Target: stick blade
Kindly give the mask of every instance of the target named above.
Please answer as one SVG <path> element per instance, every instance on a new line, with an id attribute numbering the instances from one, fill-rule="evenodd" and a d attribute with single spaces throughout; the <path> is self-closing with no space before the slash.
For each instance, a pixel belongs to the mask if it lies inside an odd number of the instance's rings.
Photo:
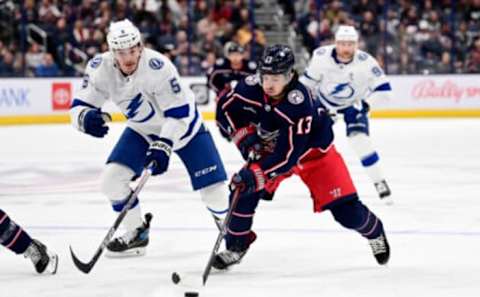
<path id="1" fill-rule="evenodd" d="M 75 265 L 78 269 L 86 274 L 88 274 L 91 270 L 93 267 L 92 262 L 86 263 L 84 263 L 78 259 L 73 251 L 72 247 L 70 245 L 70 250 L 72 259 Z"/>

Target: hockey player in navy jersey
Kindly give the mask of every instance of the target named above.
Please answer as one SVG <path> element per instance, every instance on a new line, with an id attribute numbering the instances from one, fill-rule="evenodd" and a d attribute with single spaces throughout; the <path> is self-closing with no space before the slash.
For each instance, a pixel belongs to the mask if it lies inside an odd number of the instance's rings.
<path id="1" fill-rule="evenodd" d="M 28 233 L 23 228 L 17 224 L 0 208 L 0 243 L 7 248 L 17 254 L 23 254 L 25 258 L 29 258 L 34 265 L 36 272 L 40 274 L 44 273 L 55 274 L 57 270 L 58 262 L 58 256 L 47 248 L 43 243 L 36 239 L 32 239 Z"/>
<path id="2" fill-rule="evenodd" d="M 217 59 L 216 63 L 208 71 L 207 75 L 208 85 L 218 96 L 225 92 L 229 91 L 241 80 L 247 76 L 255 73 L 257 69 L 257 66 L 256 62 L 245 59 L 245 49 L 236 42 L 230 41 L 225 44 L 224 49 L 224 58 Z"/>
<path id="3" fill-rule="evenodd" d="M 107 100 L 112 100 L 127 118 L 126 128 L 109 156 L 101 178 L 101 188 L 103 193 L 111 202 L 114 211 L 121 212 L 131 191 L 129 183 L 138 176 L 146 165 L 154 162 L 152 175 L 159 175 L 167 172 L 171 154 L 176 152 L 188 171 L 193 189 L 198 190 L 203 201 L 216 220 L 220 220 L 228 210 L 228 189 L 225 183 L 226 175 L 222 162 L 212 138 L 203 121 L 196 107 L 193 92 L 181 82 L 178 72 L 170 60 L 160 53 L 144 47 L 137 27 L 127 20 L 111 23 L 107 37 L 109 51 L 95 57 L 89 62 L 81 89 L 75 94 L 70 111 L 73 126 L 82 132 L 95 137 L 104 137 L 108 131 L 107 122 L 110 116 L 100 109 Z M 137 198 L 122 223 L 127 232 L 111 241 L 107 246 L 107 256 L 143 255 L 149 240 L 148 233 L 152 216 L 146 214 L 144 222 Z"/>
<path id="4" fill-rule="evenodd" d="M 391 203 L 391 192 L 380 166 L 379 157 L 371 142 L 369 135 L 369 121 L 368 117 L 369 107 L 368 101 L 373 101 L 377 98 L 389 99 L 391 87 L 387 78 L 375 59 L 367 53 L 357 49 L 358 45 L 358 34 L 353 26 L 340 26 L 335 35 L 335 45 L 322 46 L 314 51 L 310 62 L 300 80 L 304 84 L 312 89 L 318 96 L 324 107 L 328 109 L 330 114 L 341 114 L 346 124 L 346 132 L 351 146 L 359 157 L 364 168 L 374 184 L 380 198 L 384 199 L 387 203 Z"/>
<path id="5" fill-rule="evenodd" d="M 310 190 L 315 212 L 330 211 L 336 221 L 344 227 L 355 231 L 368 240 L 376 260 L 380 264 L 385 264 L 389 261 L 390 250 L 382 223 L 378 217 L 374 214 L 360 201 L 345 163 L 333 144 L 332 120 L 318 100 L 312 99 L 309 89 L 298 81 L 298 76 L 294 69 L 294 56 L 289 46 L 275 45 L 266 49 L 260 62 L 259 75 L 249 76 L 238 84 L 232 91 L 220 98 L 217 119 L 231 135 L 231 137 L 242 153 L 255 157 L 233 176 L 231 183 L 232 191 L 239 193 L 237 206 L 233 210 L 232 219 L 227 227 L 226 244 L 227 249 L 217 254 L 212 265 L 219 270 L 240 262 L 257 236 L 251 229 L 256 208 L 263 191 L 273 192 L 283 180 L 294 174 L 298 175 Z"/>

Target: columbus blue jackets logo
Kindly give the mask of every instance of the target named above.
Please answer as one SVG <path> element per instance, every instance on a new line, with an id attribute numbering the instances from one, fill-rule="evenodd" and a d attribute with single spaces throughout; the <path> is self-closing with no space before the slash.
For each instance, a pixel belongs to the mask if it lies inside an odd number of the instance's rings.
<path id="1" fill-rule="evenodd" d="M 296 105 L 301 104 L 304 100 L 305 99 L 303 94 L 301 91 L 297 90 L 293 90 L 288 93 L 287 98 L 290 103 Z"/>
<path id="2" fill-rule="evenodd" d="M 157 58 L 151 58 L 149 61 L 149 65 L 152 69 L 157 70 L 163 67 L 164 63 L 164 62 Z"/>
<path id="3" fill-rule="evenodd" d="M 139 123 L 143 123 L 151 119 L 155 114 L 155 110 L 151 102 L 144 100 L 141 93 L 138 93 L 135 97 L 130 100 L 124 101 L 121 104 L 124 102 L 128 102 L 125 115 L 129 121 Z"/>
<path id="4" fill-rule="evenodd" d="M 253 86 L 259 83 L 259 79 L 257 75 L 250 75 L 245 78 L 245 83 L 250 86 Z"/>

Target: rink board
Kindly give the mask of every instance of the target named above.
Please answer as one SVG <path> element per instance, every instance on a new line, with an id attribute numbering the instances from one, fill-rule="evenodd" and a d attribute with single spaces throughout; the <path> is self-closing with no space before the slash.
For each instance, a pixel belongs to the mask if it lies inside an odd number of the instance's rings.
<path id="1" fill-rule="evenodd" d="M 380 99 L 372 103 L 372 117 L 377 118 L 449 117 L 480 117 L 480 87 L 478 83 L 480 75 L 434 75 L 428 76 L 410 75 L 408 76 L 390 76 L 391 84 L 393 89 L 392 96 L 388 99 Z M 0 125 L 59 123 L 65 123 L 69 121 L 68 110 L 76 89 L 81 86 L 81 78 L 11 78 L 9 79 L 0 79 Z M 197 104 L 204 118 L 210 121 L 214 116 L 214 93 L 208 90 L 205 77 L 182 77 L 183 86 L 192 89 L 196 97 Z M 105 111 L 118 114 L 118 109 L 112 104 L 107 103 L 104 107 Z M 122 115 L 115 115 L 115 120 L 123 120 Z"/>

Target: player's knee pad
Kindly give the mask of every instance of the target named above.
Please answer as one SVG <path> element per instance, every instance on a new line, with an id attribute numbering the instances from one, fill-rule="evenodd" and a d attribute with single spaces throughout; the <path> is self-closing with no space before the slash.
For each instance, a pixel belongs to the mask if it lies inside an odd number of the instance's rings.
<path id="1" fill-rule="evenodd" d="M 227 185 L 223 182 L 219 182 L 199 190 L 202 200 L 207 207 L 212 213 L 217 215 L 221 215 L 225 214 L 228 210 L 229 204 L 228 197 L 229 195 Z"/>
<path id="2" fill-rule="evenodd" d="M 101 190 L 104 195 L 108 197 L 115 209 L 115 205 L 120 205 L 130 193 L 131 189 L 129 185 L 131 181 L 135 174 L 131 169 L 123 165 L 116 163 L 108 163 L 106 167 L 102 174 L 101 179 Z"/>

